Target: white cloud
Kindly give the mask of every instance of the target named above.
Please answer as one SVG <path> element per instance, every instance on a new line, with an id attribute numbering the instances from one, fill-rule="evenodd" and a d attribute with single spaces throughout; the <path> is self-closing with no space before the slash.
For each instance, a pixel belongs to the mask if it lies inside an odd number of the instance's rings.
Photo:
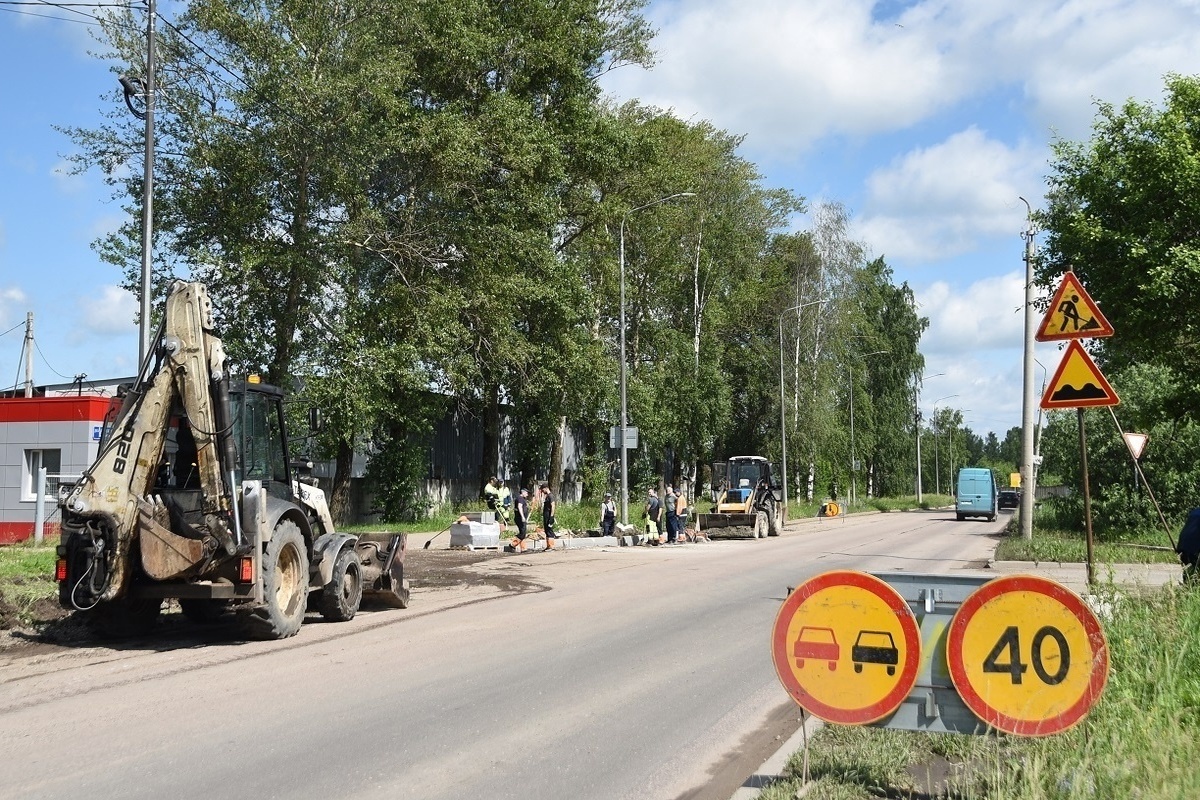
<path id="1" fill-rule="evenodd" d="M 1000 89 L 1012 94 L 1014 106 L 996 111 L 1034 119 L 1040 133 L 1085 137 L 1094 114 L 1093 97 L 1120 104 L 1126 97 L 1158 98 L 1166 72 L 1200 73 L 1200 47 L 1196 47 L 1200 7 L 1190 0 L 1031 0 L 1016 4 L 976 3 L 936 0 L 912 3 L 895 17 L 874 17 L 879 4 L 866 0 L 693 0 L 658 3 L 651 7 L 651 21 L 660 32 L 653 43 L 660 62 L 652 71 L 626 67 L 603 78 L 604 88 L 620 98 L 637 97 L 650 104 L 674 109 L 681 117 L 707 119 L 732 132 L 748 134 L 749 148 L 782 157 L 804 152 L 818 139 L 831 134 L 857 138 L 907 129 L 968 99 L 983 103 Z"/>
<path id="2" fill-rule="evenodd" d="M 1040 172 L 1044 169 L 1045 151 L 1027 146 L 1010 147 L 989 137 L 977 128 L 971 127 L 937 144 L 911 151 L 870 176 L 867 181 L 868 200 L 864 213 L 856 222 L 855 231 L 875 252 L 893 259 L 926 260 L 942 259 L 976 249 L 983 237 L 1015 234 L 1024 228 L 1026 209 L 1018 198 L 1041 186 Z M 1037 196 L 1028 199 L 1036 206 Z"/>
<path id="3" fill-rule="evenodd" d="M 949 356 L 999 348 L 1020 347 L 1023 340 L 1023 320 L 1024 282 L 1022 274 L 1015 273 L 983 278 L 962 289 L 941 280 L 926 287 L 914 287 L 919 313 L 929 318 L 930 324 L 922 339 L 922 353 Z"/>
<path id="4" fill-rule="evenodd" d="M 77 304 L 80 311 L 78 318 L 79 328 L 73 332 L 73 338 L 85 340 L 94 336 L 106 336 L 123 335 L 138 329 L 135 321 L 138 310 L 138 302 L 131 293 L 118 286 L 107 285 L 99 288 L 97 296 L 78 299 Z"/>
<path id="5" fill-rule="evenodd" d="M 1023 400 L 1024 302 L 1024 275 L 1019 271 L 981 279 L 962 288 L 941 280 L 926 286 L 914 287 L 919 313 L 931 321 L 921 341 L 921 351 L 926 358 L 925 376 L 938 376 L 927 380 L 922 393 L 922 409 L 927 416 L 935 405 L 963 410 L 968 426 L 981 436 L 990 430 L 1002 437 L 1009 428 L 1020 425 Z M 1057 345 L 1036 344 L 1034 378 L 1036 399 L 1059 361 Z"/>
<path id="6" fill-rule="evenodd" d="M 51 174 L 60 190 L 68 194 L 78 194 L 88 190 L 88 183 L 84 174 L 73 173 L 74 165 L 67 160 L 61 159 L 51 169 Z"/>
<path id="7" fill-rule="evenodd" d="M 24 307 L 27 303 L 27 298 L 25 294 L 19 287 L 10 286 L 8 287 L 0 287 L 0 330 L 7 330 L 23 318 L 25 311 Z"/>
<path id="8" fill-rule="evenodd" d="M 790 151 L 803 150 L 814 140 L 829 133 L 865 134 L 907 126 L 952 102 L 966 89 L 959 77 L 947 71 L 936 42 L 894 24 L 872 21 L 869 0 L 759 1 L 715 0 L 677 5 L 658 3 L 659 18 L 654 20 L 660 32 L 654 43 L 660 61 L 653 71 L 622 69 L 605 79 L 604 86 L 619 97 L 638 97 L 650 104 L 672 108 L 681 116 L 709 119 L 722 128 L 749 134 L 751 148 Z"/>

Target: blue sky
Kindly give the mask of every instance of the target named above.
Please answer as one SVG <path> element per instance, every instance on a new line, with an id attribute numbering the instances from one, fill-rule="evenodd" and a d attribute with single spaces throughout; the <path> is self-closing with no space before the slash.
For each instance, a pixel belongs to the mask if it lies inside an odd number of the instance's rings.
<path id="1" fill-rule="evenodd" d="M 1129 97 L 1158 102 L 1166 73 L 1200 74 L 1200 6 L 1192 0 L 1025 0 L 1019 3 L 822 0 L 658 0 L 649 6 L 659 61 L 653 69 L 624 68 L 605 77 L 602 86 L 617 100 L 635 98 L 746 136 L 742 154 L 758 164 L 769 185 L 789 188 L 810 200 L 842 202 L 853 215 L 853 235 L 892 266 L 897 282 L 908 281 L 931 325 L 921 344 L 928 366 L 922 404 L 927 415 L 935 405 L 959 407 L 976 433 L 1003 432 L 1020 423 L 1024 203 L 1040 208 L 1052 138 L 1086 139 L 1098 100 L 1119 104 Z M 94 379 L 131 374 L 137 367 L 136 301 L 118 288 L 119 274 L 96 257 L 89 244 L 122 220 L 121 203 L 111 201 L 98 173 L 70 177 L 65 170 L 72 143 L 53 126 L 90 126 L 110 104 L 101 97 L 117 85 L 109 64 L 87 55 L 96 48 L 84 25 L 19 14 L 16 10 L 80 19 L 61 8 L 0 5 L 0 110 L 0 334 L 0 358 L 0 387 L 22 380 L 21 331 L 27 311 L 35 313 L 35 382 L 56 382 L 84 372 Z M 1059 359 L 1055 345 L 1039 345 L 1039 361 L 1052 373 Z"/>

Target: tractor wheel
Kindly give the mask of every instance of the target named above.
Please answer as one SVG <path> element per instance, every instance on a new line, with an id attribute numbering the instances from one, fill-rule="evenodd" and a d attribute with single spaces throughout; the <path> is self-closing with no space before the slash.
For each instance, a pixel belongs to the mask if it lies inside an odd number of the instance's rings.
<path id="1" fill-rule="evenodd" d="M 780 535 L 782 528 L 779 509 L 775 502 L 772 500 L 767 507 L 768 522 L 767 535 L 771 537 L 776 537 Z"/>
<path id="2" fill-rule="evenodd" d="M 87 624 L 99 637 L 107 639 L 128 639 L 147 635 L 155 626 L 161 611 L 162 600 L 158 598 L 135 598 L 123 597 L 116 600 L 98 603 L 95 608 L 85 612 Z"/>
<path id="3" fill-rule="evenodd" d="M 362 566 L 354 548 L 348 547 L 340 552 L 335 560 L 332 579 L 321 591 L 319 606 L 320 613 L 326 620 L 342 622 L 351 620 L 355 615 L 360 605 L 363 594 L 363 575 Z"/>
<path id="4" fill-rule="evenodd" d="M 264 605 L 248 613 L 244 620 L 244 632 L 252 638 L 268 640 L 283 639 L 296 634 L 302 624 L 306 608 L 309 579 L 309 560 L 306 544 L 298 526 L 290 520 L 284 520 L 277 525 L 263 555 L 262 563 L 263 575 Z"/>

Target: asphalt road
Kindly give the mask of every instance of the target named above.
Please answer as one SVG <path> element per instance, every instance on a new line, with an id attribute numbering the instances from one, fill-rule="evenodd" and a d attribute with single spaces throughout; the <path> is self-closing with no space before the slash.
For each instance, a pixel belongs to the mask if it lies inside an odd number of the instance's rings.
<path id="1" fill-rule="evenodd" d="M 250 643 L 223 639 L 142 641 L 118 650 L 88 645 L 0 653 L 0 785 L 8 798 L 210 798 L 234 795 L 258 798 L 605 798 L 710 798 L 724 800 L 794 728 L 798 714 L 775 677 L 769 650 L 770 626 L 788 587 L 825 570 L 943 572 L 983 566 L 1008 515 L 994 522 L 956 522 L 951 512 L 910 512 L 794 522 L 779 539 L 716 542 L 667 548 L 611 548 L 489 558 L 469 567 L 472 584 L 415 590 L 410 609 L 362 613 L 348 624 L 307 623 L 297 637 L 283 642 Z"/>

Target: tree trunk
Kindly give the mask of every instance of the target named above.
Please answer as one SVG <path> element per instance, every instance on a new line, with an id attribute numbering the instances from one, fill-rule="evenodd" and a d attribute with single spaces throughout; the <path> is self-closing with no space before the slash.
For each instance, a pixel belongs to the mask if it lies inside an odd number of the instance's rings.
<path id="1" fill-rule="evenodd" d="M 565 435 L 567 424 L 567 418 L 562 416 L 555 436 L 552 443 L 548 481 L 552 494 L 561 501 L 562 497 L 561 492 L 563 469 L 563 455 Z"/>
<path id="2" fill-rule="evenodd" d="M 485 406 L 482 421 L 482 451 L 480 469 L 478 479 L 479 493 L 482 498 L 483 488 L 492 476 L 505 477 L 500 475 L 499 462 L 499 438 L 500 422 L 499 385 L 491 385 L 486 389 Z"/>
<path id="3" fill-rule="evenodd" d="M 336 466 L 329 501 L 331 515 L 336 525 L 340 526 L 350 521 L 352 517 L 351 500 L 351 483 L 354 449 L 350 443 L 343 441 L 338 444 L 336 459 Z"/>

